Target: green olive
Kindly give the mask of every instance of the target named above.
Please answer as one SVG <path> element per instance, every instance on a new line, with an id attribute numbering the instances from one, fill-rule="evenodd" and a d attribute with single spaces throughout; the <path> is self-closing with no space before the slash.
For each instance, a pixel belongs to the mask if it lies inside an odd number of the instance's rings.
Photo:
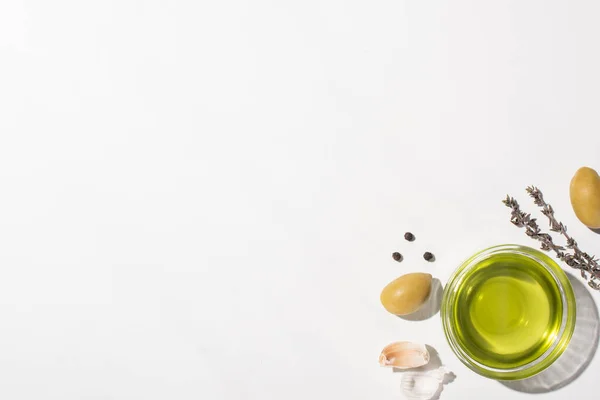
<path id="1" fill-rule="evenodd" d="M 432 275 L 425 273 L 409 273 L 398 278 L 389 283 L 381 292 L 380 300 L 385 309 L 389 312 L 396 315 L 407 315 L 416 311 L 427 299 L 431 290 Z"/>
<path id="2" fill-rule="evenodd" d="M 581 167 L 575 174 L 570 183 L 570 198 L 574 212 L 580 221 L 589 228 L 600 228 L 600 177 L 596 171 L 587 167 Z"/>

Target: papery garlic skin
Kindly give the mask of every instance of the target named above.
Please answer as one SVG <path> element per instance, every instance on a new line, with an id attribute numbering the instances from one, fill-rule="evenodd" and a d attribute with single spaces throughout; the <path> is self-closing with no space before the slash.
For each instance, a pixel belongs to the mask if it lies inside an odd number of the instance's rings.
<path id="1" fill-rule="evenodd" d="M 385 347 L 382 351 L 379 357 L 379 362 L 381 366 L 388 367 L 393 367 L 403 369 L 416 368 L 427 364 L 430 360 L 430 356 L 425 345 L 411 342 L 394 342 Z"/>

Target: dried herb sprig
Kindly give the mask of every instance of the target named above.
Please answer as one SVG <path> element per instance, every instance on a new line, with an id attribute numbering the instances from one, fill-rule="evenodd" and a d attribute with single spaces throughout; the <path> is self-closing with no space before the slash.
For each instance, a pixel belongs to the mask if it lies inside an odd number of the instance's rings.
<path id="1" fill-rule="evenodd" d="M 590 274 L 590 280 L 588 284 L 596 289 L 600 289 L 600 266 L 598 263 L 599 259 L 594 256 L 582 251 L 579 247 L 575 239 L 567 233 L 567 227 L 555 218 L 554 211 L 551 205 L 545 202 L 542 192 L 536 186 L 531 186 L 526 189 L 529 195 L 534 199 L 534 203 L 542 209 L 541 211 L 548 219 L 551 231 L 558 232 L 565 237 L 567 242 L 566 247 L 573 250 L 573 254 L 566 255 L 565 262 L 569 265 L 580 269 L 581 275 L 584 279 L 588 279 L 586 272 Z"/>
<path id="2" fill-rule="evenodd" d="M 511 208 L 511 223 L 518 227 L 525 227 L 527 235 L 532 238 L 541 242 L 541 249 L 545 251 L 553 251 L 557 257 L 573 268 L 579 269 L 582 277 L 587 280 L 590 287 L 596 290 L 600 290 L 600 267 L 597 259 L 580 250 L 575 240 L 567 234 L 566 226 L 555 219 L 552 207 L 544 201 L 541 191 L 532 186 L 527 188 L 528 194 L 534 199 L 534 203 L 542 208 L 542 212 L 549 220 L 550 230 L 561 234 L 567 238 L 567 247 L 565 247 L 555 244 L 550 234 L 542 232 L 537 223 L 536 219 L 531 217 L 531 215 L 522 211 L 517 201 L 508 195 L 503 202 L 507 207 Z M 590 276 L 588 281 L 588 272 Z M 571 250 L 573 254 L 569 253 Z"/>

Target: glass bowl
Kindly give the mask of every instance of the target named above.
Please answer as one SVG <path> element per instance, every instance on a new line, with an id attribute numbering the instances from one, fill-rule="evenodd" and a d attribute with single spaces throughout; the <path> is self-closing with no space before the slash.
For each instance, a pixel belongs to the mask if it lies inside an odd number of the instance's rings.
<path id="1" fill-rule="evenodd" d="M 528 378 L 546 369 L 564 352 L 572 336 L 575 324 L 576 306 L 573 290 L 565 273 L 548 255 L 529 247 L 508 244 L 488 248 L 474 255 L 456 269 L 445 288 L 441 308 L 441 315 L 444 332 L 452 350 L 465 365 L 482 376 L 500 380 L 514 380 Z"/>

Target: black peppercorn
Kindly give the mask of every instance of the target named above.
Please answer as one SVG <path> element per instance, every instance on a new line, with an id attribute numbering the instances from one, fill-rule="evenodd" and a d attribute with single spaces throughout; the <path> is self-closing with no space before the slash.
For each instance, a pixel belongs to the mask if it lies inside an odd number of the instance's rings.
<path id="1" fill-rule="evenodd" d="M 435 257 L 434 256 L 431 252 L 426 252 L 423 254 L 423 258 L 427 261 L 434 261 Z"/>
<path id="2" fill-rule="evenodd" d="M 392 255 L 392 256 L 394 260 L 399 262 L 401 261 L 403 257 L 402 256 L 399 252 L 394 252 Z"/>
<path id="3" fill-rule="evenodd" d="M 410 241 L 411 241 L 411 242 L 415 240 L 415 236 L 410 232 L 406 232 L 404 236 L 405 240 Z"/>

